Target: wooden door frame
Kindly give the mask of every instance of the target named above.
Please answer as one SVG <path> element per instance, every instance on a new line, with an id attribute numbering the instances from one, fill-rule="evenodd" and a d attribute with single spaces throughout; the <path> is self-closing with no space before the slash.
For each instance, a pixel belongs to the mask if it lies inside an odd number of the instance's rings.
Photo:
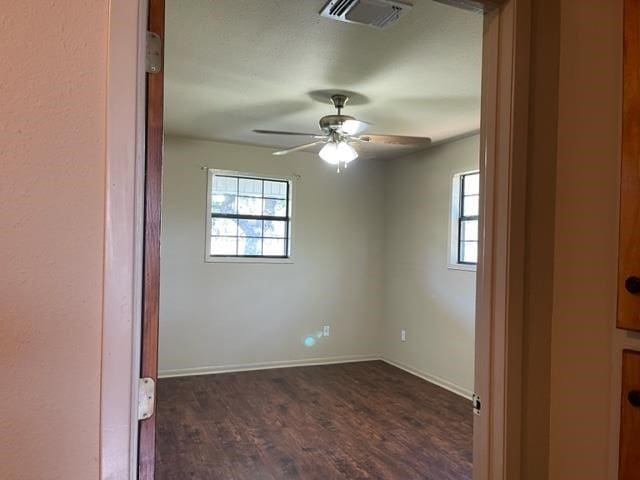
<path id="1" fill-rule="evenodd" d="M 518 480 L 520 468 L 522 340 L 523 312 L 525 208 L 529 83 L 530 0 L 438 0 L 443 3 L 485 12 L 482 102 L 481 159 L 484 199 L 481 208 L 481 259 L 477 274 L 476 351 L 476 391 L 482 398 L 483 412 L 474 422 L 474 480 Z M 107 102 L 107 165 L 102 365 L 100 463 L 102 480 L 136 479 L 137 475 L 137 384 L 140 368 L 144 202 L 143 190 L 145 171 L 145 101 L 144 40 L 146 32 L 148 0 L 129 2 L 111 0 L 109 15 Z"/>
<path id="2" fill-rule="evenodd" d="M 140 351 L 140 377 L 157 381 L 158 367 L 158 345 L 160 286 L 160 234 L 161 212 L 162 168 L 164 137 L 164 68 L 158 72 L 146 75 L 146 162 L 144 180 L 144 228 L 142 282 L 142 317 Z M 138 475 L 141 480 L 152 480 L 155 476 L 155 447 L 156 423 L 155 416 L 139 422 L 138 449 Z M 158 36 L 164 44 L 165 18 L 165 0 L 148 0 L 148 30 Z M 163 45 L 160 59 L 164 59 Z"/>
<path id="3" fill-rule="evenodd" d="M 637 276 L 640 265 L 640 255 L 637 249 L 638 225 L 640 198 L 638 192 L 640 181 L 637 164 L 640 153 L 640 137 L 638 133 L 638 109 L 640 105 L 640 82 L 638 54 L 638 37 L 640 33 L 638 22 L 640 6 L 636 0 L 623 0 L 621 7 L 622 30 L 620 66 L 622 73 L 622 88 L 620 117 L 619 196 L 619 223 L 617 289 L 617 304 L 616 327 L 611 338 L 611 384 L 609 474 L 611 478 L 623 478 L 630 473 L 624 471 L 623 465 L 627 459 L 628 446 L 625 442 L 633 442 L 631 425 L 625 422 L 625 411 L 628 405 L 624 394 L 625 388 L 625 358 L 634 358 L 640 349 L 640 325 L 637 314 L 640 305 L 638 296 L 627 291 L 625 287 L 625 280 L 630 276 Z"/>

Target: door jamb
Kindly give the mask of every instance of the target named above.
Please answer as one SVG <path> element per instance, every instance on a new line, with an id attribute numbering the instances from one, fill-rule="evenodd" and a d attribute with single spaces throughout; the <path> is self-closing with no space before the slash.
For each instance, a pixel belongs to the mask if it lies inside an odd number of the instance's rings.
<path id="1" fill-rule="evenodd" d="M 483 65 L 483 118 L 481 170 L 485 172 L 483 186 L 485 197 L 482 242 L 492 244 L 486 249 L 478 273 L 477 324 L 484 335 L 478 335 L 488 350 L 483 354 L 484 362 L 476 362 L 476 390 L 483 400 L 483 414 L 474 421 L 474 455 L 474 480 L 516 480 L 520 470 L 521 386 L 523 303 L 524 238 L 528 101 L 530 0 L 505 0 L 501 8 L 485 13 L 485 59 L 492 55 L 498 62 Z M 144 149 L 144 96 L 145 74 L 143 61 L 147 0 L 120 2 L 111 0 L 109 14 L 107 94 L 106 188 L 100 455 L 100 479 L 136 479 L 138 423 L 135 416 L 140 347 L 142 260 Z M 476 4 L 483 0 L 445 0 L 445 3 Z"/>
<path id="2" fill-rule="evenodd" d="M 531 0 L 508 0 L 498 10 L 485 13 L 481 142 L 482 191 L 486 193 L 481 207 L 482 231 L 480 250 L 483 256 L 477 272 L 476 317 L 476 362 L 475 387 L 483 402 L 483 415 L 474 420 L 474 480 L 510 480 L 520 478 L 520 459 L 521 455 L 523 342 L 527 145 L 528 124 Z"/>
<path id="3" fill-rule="evenodd" d="M 142 303 L 142 280 L 146 106 L 145 44 L 147 25 L 148 0 L 128 1 L 124 2 L 112 0 L 109 7 L 108 29 L 106 116 L 106 171 L 102 349 L 100 408 L 100 480 L 135 480 L 137 476 L 138 428 L 137 412 L 140 354 Z"/>

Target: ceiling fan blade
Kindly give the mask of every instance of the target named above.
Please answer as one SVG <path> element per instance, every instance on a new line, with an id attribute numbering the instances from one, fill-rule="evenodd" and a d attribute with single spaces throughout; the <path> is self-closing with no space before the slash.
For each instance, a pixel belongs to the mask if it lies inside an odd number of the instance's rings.
<path id="1" fill-rule="evenodd" d="M 340 133 L 351 136 L 358 135 L 362 133 L 368 129 L 371 124 L 367 122 L 362 121 L 353 119 L 348 119 L 350 120 L 346 120 L 338 130 Z"/>
<path id="2" fill-rule="evenodd" d="M 397 136 L 399 135 L 388 135 L 368 134 L 356 138 L 356 140 L 363 142 L 375 144 L 402 145 L 407 146 L 426 147 L 431 144 L 431 139 L 427 137 Z"/>
<path id="3" fill-rule="evenodd" d="M 274 152 L 273 155 L 281 156 L 290 153 L 308 148 L 314 146 L 318 144 L 325 143 L 324 141 L 316 141 L 314 142 L 313 142 L 301 145 L 287 149 Z"/>
<path id="4" fill-rule="evenodd" d="M 253 132 L 261 134 L 280 135 L 289 135 L 304 136 L 313 137 L 320 136 L 322 132 L 314 133 L 306 133 L 296 132 L 280 131 L 268 130 L 254 129 Z"/>

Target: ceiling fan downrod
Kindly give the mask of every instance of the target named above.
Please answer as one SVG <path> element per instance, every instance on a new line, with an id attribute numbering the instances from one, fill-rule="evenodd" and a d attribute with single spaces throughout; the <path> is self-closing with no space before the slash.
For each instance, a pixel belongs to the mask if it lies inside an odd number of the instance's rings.
<path id="1" fill-rule="evenodd" d="M 349 99 L 349 97 L 345 95 L 340 94 L 336 94 L 331 96 L 331 100 L 334 106 L 337 110 L 337 115 L 341 115 L 341 111 L 345 106 Z"/>

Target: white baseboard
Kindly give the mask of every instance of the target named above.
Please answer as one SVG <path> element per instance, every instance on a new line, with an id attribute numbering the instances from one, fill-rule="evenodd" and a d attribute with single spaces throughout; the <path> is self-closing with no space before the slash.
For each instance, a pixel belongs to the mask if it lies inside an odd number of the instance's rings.
<path id="1" fill-rule="evenodd" d="M 258 370 L 273 369 L 277 368 L 335 364 L 379 360 L 381 359 L 379 355 L 347 355 L 345 356 L 321 357 L 295 360 L 277 361 L 243 364 L 215 366 L 209 366 L 178 369 L 161 370 L 157 373 L 159 378 L 163 378 L 189 376 L 225 373 Z"/>
<path id="2" fill-rule="evenodd" d="M 473 392 L 432 374 L 427 373 L 413 367 L 397 362 L 385 357 L 381 357 L 380 360 L 405 371 L 433 384 L 434 384 L 451 392 L 470 400 L 472 399 Z"/>
<path id="3" fill-rule="evenodd" d="M 165 378 L 202 375 L 237 372 L 281 368 L 336 364 L 380 360 L 467 399 L 471 400 L 473 392 L 439 377 L 379 355 L 347 355 L 343 356 L 322 357 L 294 360 L 263 362 L 257 363 L 198 367 L 179 369 L 160 370 L 157 378 Z"/>

